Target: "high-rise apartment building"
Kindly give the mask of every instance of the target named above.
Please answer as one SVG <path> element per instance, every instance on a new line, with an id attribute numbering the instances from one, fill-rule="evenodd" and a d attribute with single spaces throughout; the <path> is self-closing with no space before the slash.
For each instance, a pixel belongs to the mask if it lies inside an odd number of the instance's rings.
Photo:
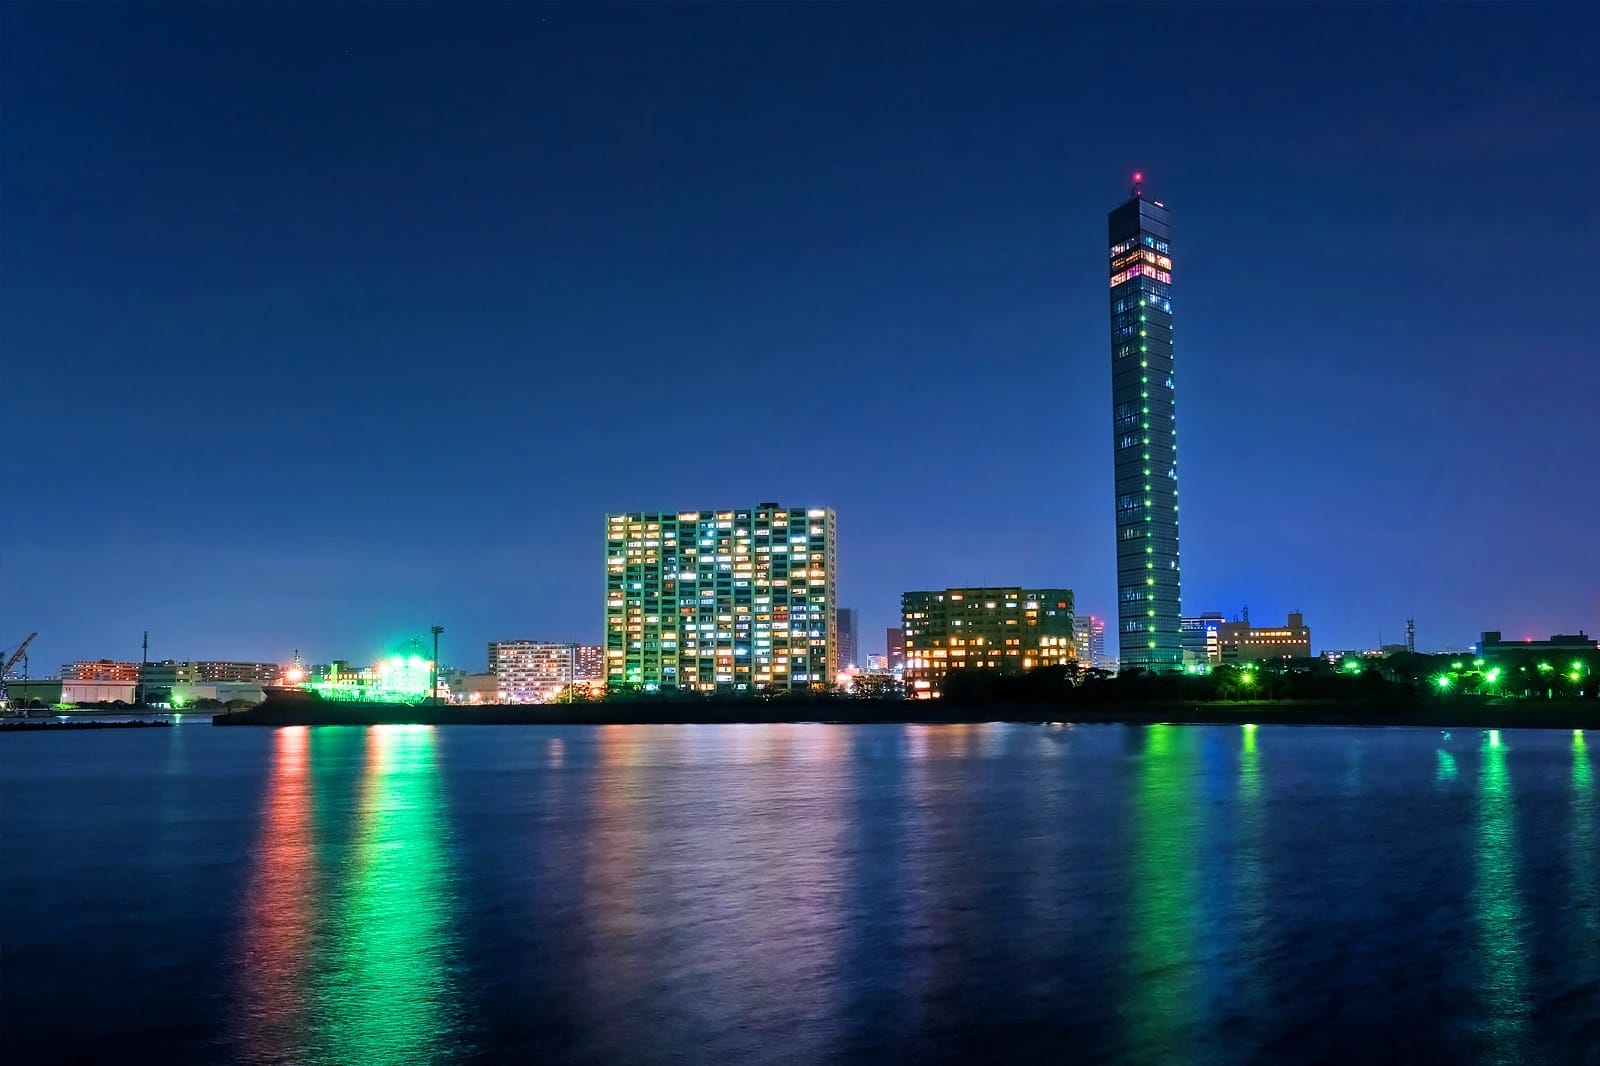
<path id="1" fill-rule="evenodd" d="M 488 669 L 496 678 L 498 699 L 506 703 L 544 703 L 557 698 L 568 685 L 602 681 L 605 675 L 605 659 L 603 649 L 596 645 L 525 640 L 490 642 L 488 646 Z"/>
<path id="2" fill-rule="evenodd" d="M 909 592 L 902 595 L 902 623 L 906 655 L 905 680 L 914 691 L 937 690 L 950 669 L 977 668 L 1017 673 L 1037 667 L 1062 665 L 1076 660 L 1073 621 L 1073 592 L 1068 589 L 1025 589 L 1018 587 L 981 587 Z"/>
<path id="3" fill-rule="evenodd" d="M 857 610 L 848 608 L 836 608 L 837 652 L 835 670 L 840 671 L 861 665 L 858 658 L 858 636 L 859 630 Z"/>
<path id="4" fill-rule="evenodd" d="M 1162 203 L 1143 197 L 1138 174 L 1131 198 L 1108 214 L 1108 226 L 1118 591 L 1118 641 L 1121 668 L 1168 672 L 1181 668 L 1177 449 L 1168 210 Z"/>
<path id="5" fill-rule="evenodd" d="M 837 636 L 835 603 L 836 518 L 832 509 L 790 508 L 766 502 L 754 507 L 718 511 L 637 512 L 607 516 L 606 679 L 611 686 L 710 691 L 821 689 L 833 684 Z"/>

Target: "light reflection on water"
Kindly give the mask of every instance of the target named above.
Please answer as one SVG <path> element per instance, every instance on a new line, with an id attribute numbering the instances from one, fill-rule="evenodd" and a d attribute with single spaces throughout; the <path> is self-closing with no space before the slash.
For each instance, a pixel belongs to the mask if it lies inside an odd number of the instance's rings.
<path id="1" fill-rule="evenodd" d="M 455 993 L 449 968 L 454 935 L 449 856 L 435 760 L 435 728 L 425 726 L 383 726 L 365 731 L 364 758 L 351 843 L 320 866 L 312 812 L 317 793 L 310 767 L 314 744 L 304 726 L 277 730 L 259 841 L 243 912 L 243 946 L 239 962 L 238 1043 L 251 1060 L 344 1063 L 435 1059 L 452 1047 Z"/>
<path id="2" fill-rule="evenodd" d="M 1522 930 L 1523 916 L 1517 876 L 1518 859 L 1512 788 L 1507 767 L 1507 747 L 1499 730 L 1490 730 L 1483 738 L 1481 756 L 1475 896 L 1479 943 L 1478 959 L 1482 972 L 1480 984 L 1488 1036 L 1487 1055 L 1494 1062 L 1518 1063 L 1527 1061 L 1526 1035 L 1528 1013 L 1526 949 Z"/>
<path id="3" fill-rule="evenodd" d="M 1571 1060 L 1600 1044 L 1600 856 L 1591 757 L 1582 733 L 1460 733 L 1238 727 L 798 726 L 433 729 L 427 728 L 232 730 L 172 730 L 10 740 L 0 751 L 0 853 L 8 908 L 0 909 L 6 983 L 0 1041 L 7 1062 L 54 1058 L 323 1063 L 498 1059 L 590 1062 L 1083 1059 L 1117 1062 L 1343 1058 L 1368 1045 L 1468 1062 Z M 67 993 L 92 973 L 128 993 L 84 1013 Z"/>
<path id="4" fill-rule="evenodd" d="M 1199 908 L 1195 881 L 1202 809 L 1192 794 L 1196 780 L 1191 767 L 1197 735 L 1177 725 L 1149 726 L 1135 779 L 1134 830 L 1130 841 L 1132 914 L 1125 992 L 1131 1043 L 1137 1056 L 1156 1055 L 1162 1050 L 1188 1045 L 1200 990 L 1194 973 L 1195 925 Z"/>

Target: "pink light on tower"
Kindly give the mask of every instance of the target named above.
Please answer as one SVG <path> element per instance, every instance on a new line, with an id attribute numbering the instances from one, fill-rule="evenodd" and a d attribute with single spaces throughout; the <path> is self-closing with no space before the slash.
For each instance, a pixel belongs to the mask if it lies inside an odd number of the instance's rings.
<path id="1" fill-rule="evenodd" d="M 1142 184 L 1144 176 L 1142 171 L 1135 171 L 1132 175 L 1132 187 L 1131 191 L 1132 195 L 1137 197 L 1142 195 Z"/>

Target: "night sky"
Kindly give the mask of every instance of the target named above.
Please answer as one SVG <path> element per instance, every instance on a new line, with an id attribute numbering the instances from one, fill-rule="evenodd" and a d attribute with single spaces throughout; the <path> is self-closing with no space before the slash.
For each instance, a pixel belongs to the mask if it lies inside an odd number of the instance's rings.
<path id="1" fill-rule="evenodd" d="M 1600 289 L 1600 87 L 1591 71 L 1600 7 L 912 7 L 9 5 L 0 6 L 0 324 L 8 430 L 0 646 L 36 630 L 34 677 L 77 657 L 137 658 L 144 628 L 153 658 L 362 659 L 442 623 L 446 661 L 481 669 L 487 639 L 601 639 L 605 512 L 783 503 L 837 509 L 841 601 L 862 611 L 863 653 L 880 651 L 903 589 L 986 583 L 1069 585 L 1082 613 L 1113 614 L 1115 593 L 1105 220 L 1136 168 L 1173 212 L 1185 613 L 1248 607 L 1258 624 L 1303 609 L 1317 650 L 1395 642 L 1415 615 L 1422 649 L 1469 643 L 1485 627 L 1517 636 L 1600 628 L 1596 294 Z"/>

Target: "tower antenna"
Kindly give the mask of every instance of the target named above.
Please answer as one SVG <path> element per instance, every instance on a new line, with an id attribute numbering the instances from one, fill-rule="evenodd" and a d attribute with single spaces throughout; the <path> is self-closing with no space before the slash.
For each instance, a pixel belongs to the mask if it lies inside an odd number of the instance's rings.
<path id="1" fill-rule="evenodd" d="M 1137 198 L 1142 196 L 1142 183 L 1144 179 L 1144 175 L 1142 171 L 1135 171 L 1132 175 L 1132 185 L 1130 193 L 1133 197 Z"/>

